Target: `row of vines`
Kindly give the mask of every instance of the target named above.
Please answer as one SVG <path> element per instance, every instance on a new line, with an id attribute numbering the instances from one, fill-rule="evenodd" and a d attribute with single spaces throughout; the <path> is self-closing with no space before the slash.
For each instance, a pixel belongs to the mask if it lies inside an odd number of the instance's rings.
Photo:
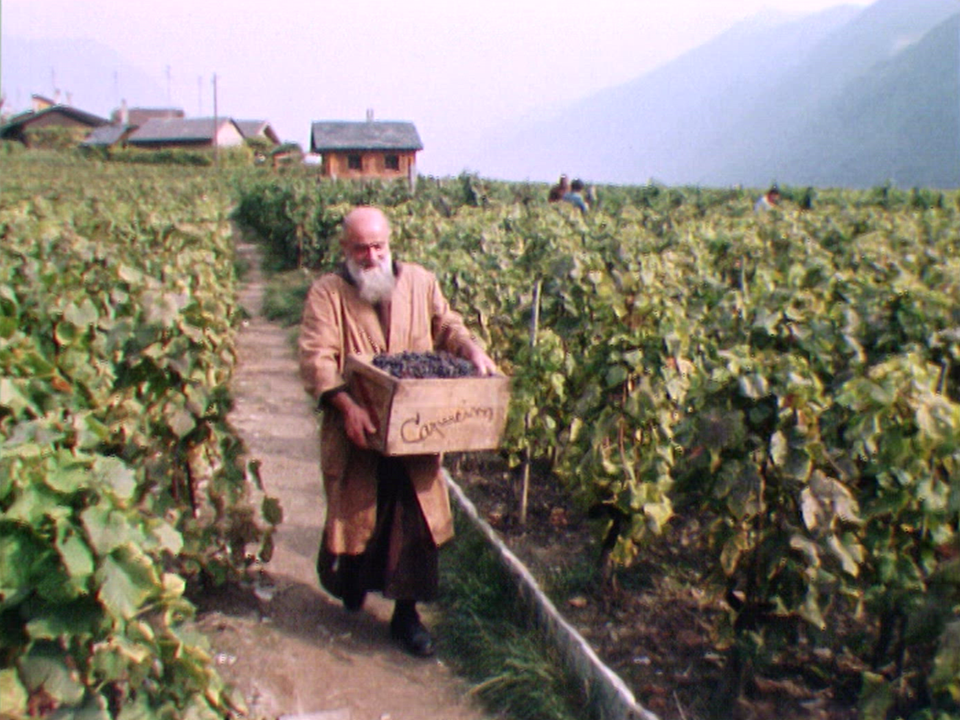
<path id="1" fill-rule="evenodd" d="M 194 608 L 185 595 L 188 584 L 235 578 L 257 557 L 269 558 L 272 528 L 281 519 L 277 501 L 250 491 L 257 482 L 256 468 L 247 466 L 242 443 L 226 421 L 230 400 L 227 384 L 235 361 L 234 336 L 241 313 L 236 299 L 234 253 L 227 216 L 229 188 L 212 173 L 193 170 L 113 167 L 51 155 L 29 153 L 4 159 L 0 223 L 0 715 L 5 718 L 220 718 L 242 709 L 243 702 L 218 678 L 203 638 L 189 629 Z"/>
<path id="2" fill-rule="evenodd" d="M 857 674 L 861 717 L 960 717 L 960 197 L 928 190 L 804 191 L 771 212 L 756 214 L 749 191 L 659 187 L 600 188 L 600 205 L 584 217 L 568 206 L 546 204 L 543 187 L 482 181 L 475 177 L 422 181 L 418 187 L 324 183 L 290 174 L 281 181 L 250 176 L 240 183 L 237 217 L 265 237 L 280 268 L 329 269 L 337 260 L 334 229 L 352 202 L 383 205 L 394 226 L 393 252 L 436 270 L 448 294 L 514 381 L 505 450 L 515 462 L 526 456 L 544 461 L 575 496 L 607 520 L 611 567 L 629 565 L 670 523 L 695 522 L 704 539 L 707 587 L 726 602 L 728 647 L 734 687 L 788 644 L 806 643 L 826 658 L 847 658 Z"/>

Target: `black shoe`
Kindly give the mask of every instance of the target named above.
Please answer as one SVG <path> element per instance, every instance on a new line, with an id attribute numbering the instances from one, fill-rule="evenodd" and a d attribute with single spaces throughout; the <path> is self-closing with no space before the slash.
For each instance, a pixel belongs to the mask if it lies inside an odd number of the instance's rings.
<path id="1" fill-rule="evenodd" d="M 340 565 L 339 570 L 341 586 L 341 596 L 344 607 L 348 612 L 357 612 L 362 609 L 367 592 L 361 577 L 363 560 L 361 556 L 344 555 L 340 559 Z"/>
<path id="2" fill-rule="evenodd" d="M 391 636 L 396 641 L 410 654 L 417 657 L 428 657 L 433 655 L 435 651 L 434 641 L 431 635 L 415 613 L 411 615 L 395 613 L 390 623 Z"/>
<path id="3" fill-rule="evenodd" d="M 366 596 L 366 591 L 360 590 L 353 590 L 349 591 L 344 591 L 342 600 L 344 607 L 348 612 L 357 612 L 362 609 Z"/>

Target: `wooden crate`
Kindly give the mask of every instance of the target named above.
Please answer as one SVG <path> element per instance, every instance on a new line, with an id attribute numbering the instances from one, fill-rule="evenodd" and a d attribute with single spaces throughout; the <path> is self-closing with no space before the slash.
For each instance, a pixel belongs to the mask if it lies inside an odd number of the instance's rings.
<path id="1" fill-rule="evenodd" d="M 498 447 L 505 426 L 509 396 L 509 379 L 504 376 L 474 377 L 451 379 L 398 379 L 372 365 L 370 356 L 349 356 L 345 364 L 345 375 L 352 396 L 367 408 L 378 427 L 377 433 L 369 439 L 371 447 L 386 455 L 402 455 L 483 450 Z"/>

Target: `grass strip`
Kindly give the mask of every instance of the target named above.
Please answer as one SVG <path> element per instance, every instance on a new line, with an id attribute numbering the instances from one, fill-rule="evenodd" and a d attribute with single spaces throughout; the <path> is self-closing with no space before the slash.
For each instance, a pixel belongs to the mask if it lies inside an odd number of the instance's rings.
<path id="1" fill-rule="evenodd" d="M 300 270 L 281 273 L 270 273 L 264 289 L 262 312 L 266 319 L 279 323 L 286 327 L 298 325 L 300 321 L 305 300 L 314 276 L 309 273 Z"/>
<path id="2" fill-rule="evenodd" d="M 440 564 L 441 610 L 438 627 L 441 650 L 459 674 L 471 684 L 471 691 L 491 710 L 504 713 L 513 720 L 583 720 L 589 700 L 585 696 L 578 678 L 565 669 L 558 651 L 548 643 L 535 625 L 530 611 L 524 606 L 509 576 L 481 535 L 461 515 L 458 525 L 461 529 L 455 541 L 442 551 Z"/>

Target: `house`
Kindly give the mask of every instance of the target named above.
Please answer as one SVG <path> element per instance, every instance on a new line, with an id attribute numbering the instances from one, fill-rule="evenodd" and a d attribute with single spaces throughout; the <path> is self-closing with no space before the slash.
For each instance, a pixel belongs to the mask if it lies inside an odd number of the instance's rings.
<path id="1" fill-rule="evenodd" d="M 270 125 L 261 120 L 235 121 L 226 117 L 217 119 L 217 130 L 214 134 L 214 118 L 185 118 L 182 110 L 171 108 L 131 108 L 122 107 L 113 113 L 114 124 L 98 128 L 80 144 L 84 147 L 110 147 L 120 144 L 145 149 L 186 148 L 196 149 L 213 147 L 215 134 L 217 147 L 233 147 L 241 145 L 249 139 L 257 139 L 273 147 L 279 146 L 279 139 Z"/>
<path id="2" fill-rule="evenodd" d="M 127 144 L 128 137 L 141 126 L 151 119 L 184 119 L 184 110 L 177 108 L 127 108 L 125 100 L 120 108 L 115 109 L 111 115 L 111 124 L 97 128 L 92 132 L 80 143 L 80 147 L 91 148 L 104 148 Z"/>
<path id="3" fill-rule="evenodd" d="M 146 149 L 177 148 L 188 148 L 192 149 L 216 147 L 235 147 L 244 144 L 244 137 L 237 125 L 231 118 L 204 118 L 150 118 L 128 136 L 127 143 L 131 146 Z"/>
<path id="4" fill-rule="evenodd" d="M 30 132 L 49 128 L 65 128 L 82 136 L 94 129 L 109 124 L 109 120 L 63 104 L 46 104 L 50 101 L 34 95 L 34 106 L 40 108 L 21 113 L 10 118 L 0 129 L 0 138 L 18 141 L 30 147 Z"/>
<path id="5" fill-rule="evenodd" d="M 322 154 L 321 175 L 333 178 L 408 178 L 412 183 L 416 176 L 416 153 L 424 148 L 413 122 L 374 121 L 369 111 L 365 122 L 331 121 L 312 122 L 310 152 Z"/>
<path id="6" fill-rule="evenodd" d="M 274 147 L 268 154 L 268 158 L 264 157 L 264 163 L 268 159 L 274 169 L 285 166 L 298 165 L 305 163 L 305 157 L 302 149 L 299 144 L 291 142 L 285 142 Z"/>
<path id="7" fill-rule="evenodd" d="M 261 120 L 234 120 L 245 140 L 258 139 L 262 139 L 266 141 L 271 145 L 275 146 L 280 144 L 279 137 L 267 121 Z"/>
<path id="8" fill-rule="evenodd" d="M 121 125 L 123 124 L 137 127 L 141 126 L 151 119 L 181 119 L 185 117 L 184 110 L 177 108 L 127 108 L 125 102 L 119 108 L 114 110 L 111 116 L 111 122 L 116 125 Z"/>

